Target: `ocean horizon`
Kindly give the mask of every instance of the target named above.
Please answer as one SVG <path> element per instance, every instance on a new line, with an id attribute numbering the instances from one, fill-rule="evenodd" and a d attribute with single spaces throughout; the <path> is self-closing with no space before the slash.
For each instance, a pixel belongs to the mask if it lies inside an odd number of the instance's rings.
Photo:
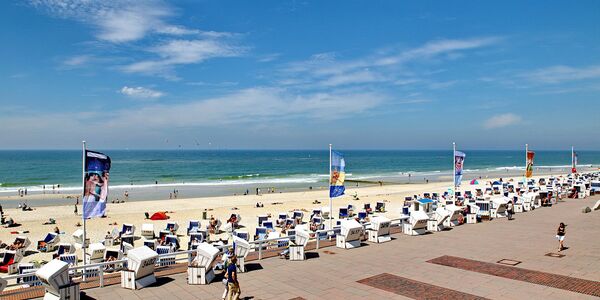
<path id="1" fill-rule="evenodd" d="M 170 186 L 189 185 L 206 187 L 228 185 L 284 186 L 289 185 L 326 183 L 328 174 L 328 150 L 243 150 L 239 149 L 217 150 L 202 150 L 182 149 L 178 150 L 100 150 L 112 158 L 111 188 L 136 188 L 152 186 Z M 62 191 L 77 190 L 81 188 L 81 150 L 0 150 L 0 193 L 12 193 L 23 187 L 34 192 L 60 185 Z M 393 179 L 397 181 L 407 177 L 435 179 L 443 175 L 450 175 L 453 166 L 452 150 L 342 150 L 346 158 L 348 179 L 361 181 Z M 525 151 L 519 150 L 461 150 L 467 154 L 465 162 L 465 179 L 471 174 L 491 174 L 508 170 L 512 174 L 524 169 Z M 536 151 L 535 164 L 536 169 L 563 169 L 570 168 L 571 151 L 543 150 Z M 581 150 L 577 152 L 579 156 L 579 166 L 592 167 L 600 164 L 600 151 Z"/>

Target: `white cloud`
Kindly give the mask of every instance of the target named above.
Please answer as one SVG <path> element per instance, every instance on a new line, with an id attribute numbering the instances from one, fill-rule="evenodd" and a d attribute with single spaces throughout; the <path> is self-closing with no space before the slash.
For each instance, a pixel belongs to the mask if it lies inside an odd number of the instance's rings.
<path id="1" fill-rule="evenodd" d="M 233 124 L 245 124 L 250 123 L 257 124 L 279 120 L 302 119 L 308 119 L 324 121 L 342 118 L 350 118 L 380 105 L 387 98 L 383 94 L 373 93 L 346 93 L 342 91 L 304 95 L 295 94 L 285 89 L 275 88 L 248 88 L 224 96 L 178 104 L 165 105 L 159 104 L 146 106 L 134 111 L 125 111 L 118 113 L 112 120 L 108 120 L 107 125 L 115 127 L 127 127 L 139 124 L 150 127 L 160 127 L 167 126 L 172 127 L 215 126 Z"/>
<path id="2" fill-rule="evenodd" d="M 96 37 L 101 40 L 116 43 L 128 42 L 138 40 L 142 38 L 147 34 L 151 32 L 159 32 L 161 28 L 170 26 L 165 21 L 166 18 L 173 15 L 170 7 L 159 0 L 154 1 L 116 0 L 109 1 L 93 0 L 31 0 L 30 3 L 34 6 L 45 11 L 54 16 L 67 19 L 73 19 L 92 26 L 97 30 Z"/>
<path id="3" fill-rule="evenodd" d="M 167 105 L 151 103 L 142 103 L 136 106 L 116 111 L 104 110 L 96 110 L 90 113 L 72 112 L 55 113 L 51 112 L 32 112 L 26 116 L 12 113 L 8 108 L 0 108 L 0 127 L 12 133 L 4 139 L 6 145 L 18 146 L 23 145 L 40 146 L 32 141 L 50 139 L 50 144 L 45 144 L 46 147 L 69 147 L 82 139 L 92 138 L 99 144 L 108 144 L 118 141 L 124 145 L 131 145 L 132 140 L 152 146 L 158 135 L 166 133 L 176 134 L 184 129 L 194 131 L 198 128 L 213 128 L 217 131 L 229 128 L 238 132 L 253 127 L 265 127 L 285 135 L 280 128 L 281 124 L 290 128 L 302 128 L 310 121 L 336 125 L 332 120 L 347 119 L 367 116 L 372 110 L 385 102 L 388 96 L 377 93 L 353 93 L 342 91 L 336 91 L 299 95 L 289 90 L 277 88 L 251 88 L 237 91 L 223 96 Z M 47 128 L 54 128 L 50 133 Z"/>
<path id="4" fill-rule="evenodd" d="M 515 114 L 511 113 L 506 113 L 504 114 L 496 115 L 492 117 L 485 121 L 484 126 L 487 129 L 492 129 L 505 127 L 518 124 L 518 123 L 522 122 L 522 118 L 519 116 Z"/>
<path id="5" fill-rule="evenodd" d="M 150 49 L 148 50 L 157 55 L 159 59 L 141 61 L 122 67 L 122 70 L 129 73 L 141 73 L 153 75 L 161 75 L 169 74 L 173 66 L 178 65 L 199 63 L 211 58 L 224 57 L 232 57 L 241 55 L 245 50 L 244 48 L 231 45 L 225 42 L 213 39 L 205 39 L 201 40 L 171 40 Z"/>
<path id="6" fill-rule="evenodd" d="M 69 58 L 62 62 L 65 67 L 68 67 L 72 68 L 77 67 L 84 65 L 88 63 L 92 60 L 92 56 L 88 55 L 78 55 Z"/>
<path id="7" fill-rule="evenodd" d="M 118 45 L 141 40 L 150 35 L 166 35 L 158 43 L 151 41 L 146 48 L 135 48 L 156 54 L 160 58 L 141 60 L 120 68 L 124 71 L 130 73 L 142 73 L 152 75 L 158 75 L 170 79 L 177 79 L 172 66 L 185 64 L 198 63 L 210 58 L 236 56 L 243 52 L 242 47 L 235 47 L 225 41 L 238 36 L 234 33 L 201 30 L 170 23 L 168 19 L 177 15 L 172 7 L 167 3 L 161 0 L 113 0 L 109 1 L 95 0 L 29 0 L 30 4 L 52 16 L 66 19 L 75 20 L 88 25 L 94 29 L 94 34 L 100 42 L 107 42 Z M 69 59 L 63 63 L 63 67 L 74 67 L 82 65 L 88 62 L 92 56 L 81 55 Z M 190 38 L 181 39 L 182 35 Z"/>
<path id="8" fill-rule="evenodd" d="M 288 75 L 289 82 L 294 82 L 294 78 L 302 77 L 310 79 L 319 85 L 334 86 L 339 84 L 377 82 L 394 82 L 398 85 L 405 85 L 422 81 L 414 73 L 407 70 L 410 64 L 424 62 L 433 59 L 455 59 L 463 56 L 457 56 L 460 52 L 490 46 L 502 42 L 502 37 L 487 37 L 464 39 L 447 39 L 430 41 L 421 46 L 409 49 L 379 51 L 367 56 L 349 60 L 340 60 L 336 53 L 331 52 L 315 54 L 307 60 L 289 63 L 284 71 L 284 75 Z M 410 77 L 407 81 L 406 76 Z"/>
<path id="9" fill-rule="evenodd" d="M 147 88 L 141 87 L 132 87 L 124 86 L 120 91 L 121 94 L 134 98 L 147 99 L 152 99 L 159 98 L 165 95 L 164 94 L 163 92 L 162 92 Z"/>
<path id="10" fill-rule="evenodd" d="M 431 41 L 420 47 L 403 51 L 396 55 L 385 56 L 376 61 L 375 64 L 381 66 L 398 64 L 407 62 L 414 59 L 422 59 L 444 54 L 453 53 L 457 51 L 461 51 L 479 48 L 492 45 L 502 40 L 498 37 L 484 37 L 482 38 L 460 39 L 446 39 Z"/>
<path id="11" fill-rule="evenodd" d="M 351 84 L 357 84 L 373 82 L 377 82 L 382 80 L 381 76 L 375 73 L 368 70 L 358 71 L 353 73 L 343 74 L 337 74 L 326 79 L 321 84 L 325 86 L 337 86 Z"/>
<path id="12" fill-rule="evenodd" d="M 556 84 L 571 81 L 600 78 L 600 65 L 594 65 L 587 67 L 577 68 L 561 65 L 540 69 L 521 75 L 532 81 L 540 83 L 551 84 Z"/>

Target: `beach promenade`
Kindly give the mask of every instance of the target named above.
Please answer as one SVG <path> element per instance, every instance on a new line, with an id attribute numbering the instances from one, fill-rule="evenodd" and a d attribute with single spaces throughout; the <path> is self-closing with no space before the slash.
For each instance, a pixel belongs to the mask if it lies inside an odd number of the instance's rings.
<path id="1" fill-rule="evenodd" d="M 463 225 L 448 231 L 420 236 L 394 235 L 391 242 L 375 245 L 366 242 L 363 247 L 349 250 L 329 247 L 312 252 L 307 261 L 295 262 L 273 258 L 248 263 L 249 272 L 240 274 L 242 296 L 251 299 L 450 299 L 592 299 L 600 296 L 600 210 L 583 215 L 580 208 L 593 205 L 600 197 L 596 196 L 585 199 L 568 199 L 550 208 L 542 208 L 523 214 L 516 214 L 515 220 L 498 219 L 473 225 Z M 224 288 L 219 280 L 206 286 L 191 286 L 186 284 L 186 275 L 182 273 L 159 278 L 157 285 L 136 291 L 126 290 L 117 285 L 85 290 L 86 296 L 97 299 L 220 299 Z M 559 221 L 568 224 L 565 245 L 570 248 L 560 253 L 565 257 L 546 256 L 557 251 L 556 231 Z"/>

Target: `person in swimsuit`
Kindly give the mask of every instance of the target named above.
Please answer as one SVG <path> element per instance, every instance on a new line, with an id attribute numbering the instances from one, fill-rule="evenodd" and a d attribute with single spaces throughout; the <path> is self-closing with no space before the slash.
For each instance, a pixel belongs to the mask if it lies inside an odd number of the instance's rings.
<path id="1" fill-rule="evenodd" d="M 559 246 L 558 250 L 559 252 L 565 249 L 564 244 L 564 240 L 566 233 L 565 229 L 566 225 L 565 224 L 561 222 L 557 230 L 557 234 L 556 237 L 559 242 Z"/>

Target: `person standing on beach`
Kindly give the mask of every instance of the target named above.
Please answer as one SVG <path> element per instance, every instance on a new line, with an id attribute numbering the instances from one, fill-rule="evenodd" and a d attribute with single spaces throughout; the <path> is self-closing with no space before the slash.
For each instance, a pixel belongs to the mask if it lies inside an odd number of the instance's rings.
<path id="1" fill-rule="evenodd" d="M 508 201 L 507 208 L 507 212 L 508 220 L 512 220 L 513 218 L 513 204 L 512 200 L 510 201 Z"/>
<path id="2" fill-rule="evenodd" d="M 562 222 L 561 222 L 557 230 L 557 234 L 556 237 L 559 242 L 559 246 L 558 251 L 559 252 L 565 249 L 564 244 L 564 240 L 566 233 L 565 229 L 566 225 Z"/>
<path id="3" fill-rule="evenodd" d="M 237 256 L 232 256 L 230 260 L 231 261 L 227 269 L 227 275 L 228 295 L 227 299 L 232 300 L 239 300 L 240 295 L 241 291 L 239 284 L 237 272 Z"/>

